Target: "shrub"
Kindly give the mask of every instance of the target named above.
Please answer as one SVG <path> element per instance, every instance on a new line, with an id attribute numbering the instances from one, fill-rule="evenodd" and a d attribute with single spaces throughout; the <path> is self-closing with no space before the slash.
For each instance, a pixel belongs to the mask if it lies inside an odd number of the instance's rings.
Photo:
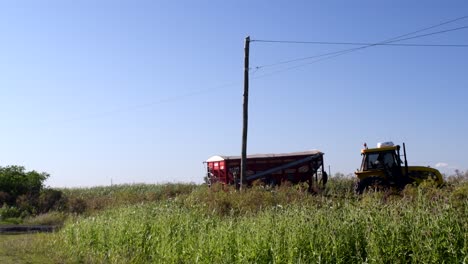
<path id="1" fill-rule="evenodd" d="M 44 225 L 59 226 L 63 224 L 67 217 L 66 214 L 59 212 L 48 212 L 50 213 L 41 214 L 34 217 L 30 217 L 26 218 L 23 222 L 24 224 L 33 225 Z"/>
<path id="2" fill-rule="evenodd" d="M 24 194 L 19 196 L 16 199 L 16 205 L 20 211 L 30 213 L 35 213 L 36 211 L 36 201 L 34 200 L 38 200 L 32 198 L 27 195 Z"/>
<path id="3" fill-rule="evenodd" d="M 87 204 L 85 200 L 81 198 L 71 197 L 73 198 L 68 199 L 68 211 L 72 213 L 81 214 L 85 212 L 87 208 Z"/>
<path id="4" fill-rule="evenodd" d="M 55 191 L 49 191 L 43 194 L 44 182 L 50 175 L 44 172 L 40 173 L 35 171 L 26 171 L 24 167 L 20 166 L 8 166 L 6 167 L 0 167 L 0 204 L 7 204 L 7 207 L 14 208 L 18 215 L 23 215 L 35 214 L 37 211 L 44 212 L 51 209 L 55 204 L 56 200 L 60 198 L 60 194 Z"/>
<path id="5" fill-rule="evenodd" d="M 41 193 L 38 200 L 38 210 L 40 213 L 44 213 L 49 211 L 53 209 L 61 209 L 63 206 L 62 191 L 58 190 L 50 189 L 46 189 L 41 192 Z"/>
<path id="6" fill-rule="evenodd" d="M 4 191 L 0 191 L 0 204 L 9 203 L 11 203 L 11 199 L 12 199 L 10 195 L 6 192 Z"/>
<path id="7" fill-rule="evenodd" d="M 31 195 L 29 196 L 39 195 L 39 193 L 43 187 L 43 182 L 50 176 L 46 173 L 39 173 L 35 171 L 31 171 L 27 172 L 24 167 L 20 166 L 8 166 L 6 167 L 0 167 L 0 191 L 8 193 L 13 198 L 10 202 L 16 201 L 16 198 L 21 195 Z"/>
<path id="8" fill-rule="evenodd" d="M 0 220 L 5 220 L 9 218 L 15 218 L 20 217 L 21 213 L 19 209 L 15 207 L 10 207 L 5 204 L 4 204 L 2 208 L 0 208 Z"/>

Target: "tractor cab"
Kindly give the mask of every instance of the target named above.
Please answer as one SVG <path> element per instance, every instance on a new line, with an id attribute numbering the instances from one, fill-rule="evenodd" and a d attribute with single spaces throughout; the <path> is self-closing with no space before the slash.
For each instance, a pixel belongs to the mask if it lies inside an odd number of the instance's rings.
<path id="1" fill-rule="evenodd" d="M 361 167 L 355 173 L 359 180 L 356 187 L 356 192 L 361 193 L 367 188 L 373 187 L 377 186 L 384 189 L 393 186 L 401 189 L 406 185 L 412 183 L 419 183 L 425 180 L 432 179 L 439 185 L 443 185 L 443 179 L 441 173 L 437 170 L 429 167 L 417 166 L 408 166 L 405 144 L 403 142 L 403 155 L 400 155 L 400 145 L 395 146 L 391 141 L 377 144 L 377 148 L 367 148 L 367 144 L 364 144 L 364 149 L 361 150 L 362 160 Z"/>
<path id="2" fill-rule="evenodd" d="M 400 156 L 400 145 L 394 145 L 391 141 L 377 144 L 377 148 L 368 148 L 365 143 L 365 148 L 361 150 L 362 160 L 361 166 L 359 170 L 355 172 L 355 173 L 360 180 L 370 177 L 378 177 L 387 181 L 391 181 L 392 182 L 402 180 L 407 173 L 406 172 L 407 163 L 405 157 L 405 162 L 403 162 Z M 401 164 L 406 164 L 404 169 Z"/>
<path id="3" fill-rule="evenodd" d="M 360 171 L 366 171 L 386 169 L 397 167 L 401 167 L 402 161 L 401 161 L 399 152 L 400 148 L 399 146 L 380 146 L 377 148 L 370 149 L 366 148 L 361 151 L 362 157 L 363 157 Z"/>

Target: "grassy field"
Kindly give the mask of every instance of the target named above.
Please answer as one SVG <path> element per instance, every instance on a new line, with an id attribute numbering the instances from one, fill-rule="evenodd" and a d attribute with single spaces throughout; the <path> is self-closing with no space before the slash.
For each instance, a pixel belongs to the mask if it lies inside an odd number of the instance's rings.
<path id="1" fill-rule="evenodd" d="M 21 240 L 21 237 L 0 237 L 0 245 L 10 245 L 9 240 L 19 239 L 25 246 L 6 247 L 0 251 L 0 263 L 40 263 L 48 253 L 46 260 L 55 263 L 385 263 L 466 263 L 468 259 L 468 186 L 466 179 L 452 181 L 443 188 L 437 188 L 429 183 L 416 187 L 410 187 L 399 193 L 369 193 L 362 196 L 355 195 L 352 191 L 353 182 L 349 179 L 332 179 L 326 190 L 319 194 L 311 195 L 302 186 L 285 186 L 273 189 L 254 187 L 242 193 L 217 186 L 211 189 L 204 186 L 184 185 L 146 186 L 120 186 L 67 190 L 69 197 L 81 197 L 86 203 L 86 211 L 80 215 L 71 215 L 61 230 L 56 233 L 36 236 Z M 36 262 L 14 261 L 16 257 L 30 255 Z"/>
<path id="2" fill-rule="evenodd" d="M 0 263 L 5 264 L 17 264 L 21 263 L 40 264 L 49 263 L 53 262 L 49 253 L 50 247 L 41 243 L 51 237 L 50 235 L 40 234 L 21 234 L 19 235 L 0 235 Z"/>

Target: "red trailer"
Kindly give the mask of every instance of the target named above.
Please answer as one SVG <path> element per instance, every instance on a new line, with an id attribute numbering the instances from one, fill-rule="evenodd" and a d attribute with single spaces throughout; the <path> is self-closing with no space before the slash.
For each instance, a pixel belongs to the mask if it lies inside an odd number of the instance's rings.
<path id="1" fill-rule="evenodd" d="M 324 153 L 317 150 L 310 151 L 276 154 L 259 154 L 247 156 L 247 172 L 246 183 L 250 185 L 254 180 L 260 180 L 267 184 L 278 185 L 285 181 L 288 181 L 293 183 L 308 182 L 310 187 L 312 187 L 314 180 L 317 185 L 320 181 L 324 186 L 327 180 L 327 176 L 324 169 L 323 158 Z M 225 184 L 235 184 L 239 182 L 240 174 L 240 156 L 213 156 L 204 162 L 207 164 L 207 173 L 206 177 L 208 184 L 219 182 Z"/>

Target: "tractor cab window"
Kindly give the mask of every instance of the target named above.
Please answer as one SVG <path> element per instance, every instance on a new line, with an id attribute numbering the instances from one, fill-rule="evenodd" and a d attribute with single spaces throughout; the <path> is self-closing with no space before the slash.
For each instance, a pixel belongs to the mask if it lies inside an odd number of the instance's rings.
<path id="1" fill-rule="evenodd" d="M 387 152 L 383 152 L 369 153 L 366 155 L 366 159 L 363 165 L 363 170 L 381 169 L 394 167 L 397 163 L 395 157 L 394 152 L 388 151 Z"/>

